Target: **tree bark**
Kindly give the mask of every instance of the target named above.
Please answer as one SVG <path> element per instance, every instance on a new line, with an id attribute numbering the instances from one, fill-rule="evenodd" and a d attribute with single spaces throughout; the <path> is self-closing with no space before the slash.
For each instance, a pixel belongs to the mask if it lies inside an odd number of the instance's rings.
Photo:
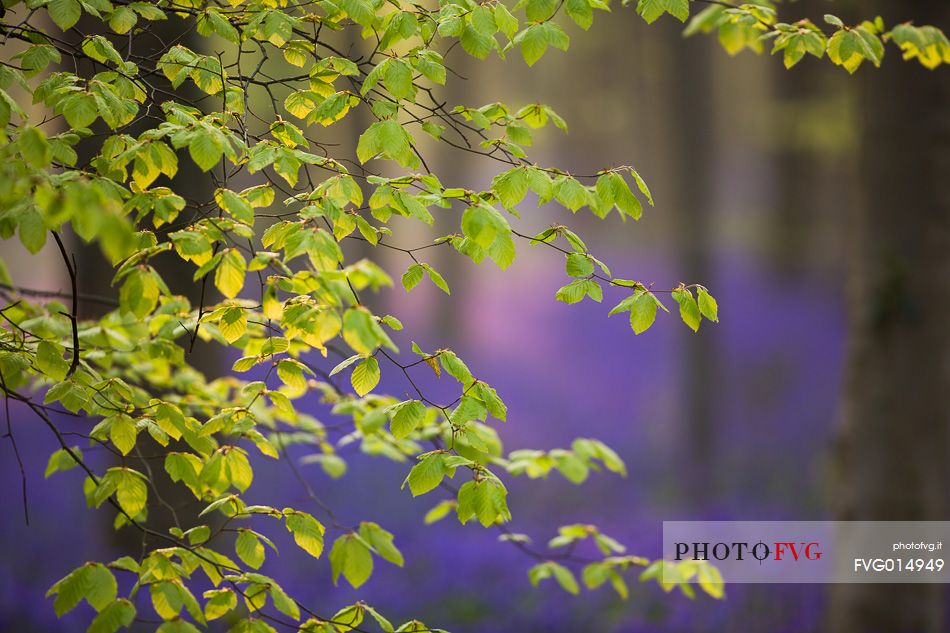
<path id="1" fill-rule="evenodd" d="M 714 289 L 711 243 L 715 209 L 713 158 L 716 153 L 715 114 L 710 112 L 710 100 L 715 94 L 713 79 L 712 56 L 720 53 L 715 44 L 704 38 L 667 38 L 661 40 L 669 63 L 668 72 L 675 73 L 676 79 L 666 82 L 663 97 L 670 114 L 664 136 L 668 141 L 675 173 L 690 175 L 673 191 L 671 214 L 682 280 L 688 283 L 701 279 Z M 695 337 L 690 337 L 681 354 L 681 391 L 684 405 L 683 442 L 686 448 L 687 464 L 683 478 L 684 496 L 693 512 L 703 513 L 716 494 L 719 484 L 716 474 L 715 460 L 717 453 L 714 429 L 717 385 L 713 338 L 708 328 L 701 328 Z"/>
<path id="2" fill-rule="evenodd" d="M 947 520 L 950 402 L 950 339 L 946 332 L 950 309 L 950 206 L 945 181 L 950 171 L 950 87 L 945 74 L 926 71 L 915 62 L 902 62 L 892 47 L 881 70 L 862 68 L 859 177 L 859 197 L 850 215 L 849 292 L 849 346 L 836 458 L 835 510 L 838 520 Z M 936 633 L 945 630 L 945 588 L 936 584 L 854 585 L 832 587 L 828 630 L 837 633 Z M 916 0 L 899 4 L 900 15 L 883 15 L 888 24 L 911 17 L 918 23 L 948 27 L 948 3 Z M 875 7 L 862 6 L 862 11 L 873 16 Z"/>

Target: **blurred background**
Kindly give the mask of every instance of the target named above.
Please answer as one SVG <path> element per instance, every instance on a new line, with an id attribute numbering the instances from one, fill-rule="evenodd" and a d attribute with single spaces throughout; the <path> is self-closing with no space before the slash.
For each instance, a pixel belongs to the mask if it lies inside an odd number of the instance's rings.
<path id="1" fill-rule="evenodd" d="M 768 55 L 727 56 L 712 36 L 682 39 L 682 26 L 667 18 L 648 28 L 629 7 L 598 15 L 589 33 L 573 27 L 570 53 L 551 51 L 530 71 L 518 57 L 479 63 L 455 49 L 446 60 L 465 80 L 451 78 L 445 94 L 450 105 L 548 103 L 569 122 L 570 132 L 547 131 L 537 136 L 531 159 L 582 174 L 625 163 L 635 166 L 651 186 L 657 204 L 636 223 L 525 203 L 519 231 L 539 231 L 557 221 L 575 229 L 616 275 L 670 288 L 681 281 L 704 283 L 719 300 L 721 321 L 694 334 L 674 318 L 661 318 L 647 334 L 634 336 L 623 316 L 607 318 L 606 311 L 623 296 L 607 291 L 604 304 L 562 305 L 553 296 L 565 281 L 562 259 L 550 250 L 519 245 L 518 260 L 504 273 L 488 262 L 478 267 L 446 248 L 424 251 L 454 290 L 450 298 L 424 282 L 409 296 L 398 285 L 379 294 L 376 306 L 407 323 L 406 337 L 426 348 L 451 347 L 507 400 L 510 421 L 500 430 L 506 449 L 567 447 L 574 437 L 595 437 L 615 448 L 630 468 L 626 479 L 600 473 L 578 488 L 554 473 L 549 480 L 511 482 L 512 528 L 543 545 L 563 523 L 593 522 L 643 556 L 659 556 L 662 521 L 692 519 L 780 520 L 946 518 L 950 371 L 946 327 L 950 298 L 950 211 L 945 184 L 950 144 L 947 71 L 927 72 L 889 50 L 883 69 L 862 68 L 853 78 L 826 60 L 806 59 L 790 72 Z M 622 602 L 608 587 L 572 598 L 550 583 L 531 589 L 526 572 L 532 561 L 480 528 L 444 521 L 424 527 L 421 516 L 436 500 L 394 494 L 408 467 L 362 456 L 351 446 L 340 451 L 351 461 L 348 474 L 335 484 L 315 465 L 300 467 L 307 480 L 346 521 L 376 520 L 392 531 L 408 562 L 403 570 L 379 563 L 370 584 L 359 591 L 331 588 L 328 564 L 297 555 L 284 537 L 264 568 L 307 602 L 331 612 L 360 596 L 394 619 L 415 617 L 457 633 L 918 631 L 944 631 L 944 590 L 780 585 L 728 587 L 725 601 L 665 594 L 654 584 L 632 583 L 630 600 Z M 7 445 L 0 460 L 0 487 L 6 507 L 0 518 L 0 630 L 22 632 L 83 630 L 88 612 L 57 620 L 43 592 L 64 573 L 87 559 L 115 557 L 136 543 L 112 532 L 110 513 L 85 509 L 76 470 L 44 481 L 41 475 L 54 444 L 27 415 L 14 418 L 29 477 L 31 525 L 25 527 L 19 505 L 19 471 Z M 786 16 L 819 18 L 831 9 L 849 22 L 881 13 L 888 25 L 911 17 L 947 28 L 947 2 L 867 3 L 814 0 L 783 7 Z M 426 159 L 446 185 L 486 186 L 499 165 L 432 145 Z M 17 283 L 56 290 L 67 288 L 57 256 L 28 260 L 14 243 L 3 243 L 3 254 Z M 306 509 L 309 500 L 287 466 L 259 460 L 249 502 L 258 494 Z M 408 223 L 399 234 L 401 246 L 415 246 L 456 229 L 458 217 L 440 219 L 432 235 Z M 369 122 L 352 115 L 335 133 L 352 140 Z M 384 252 L 381 262 L 397 280 L 409 262 Z M 399 395 L 409 387 L 384 371 L 384 389 Z M 231 360 L 209 358 L 207 372 L 225 372 Z M 333 421 L 314 403 L 312 411 L 325 422 Z"/>

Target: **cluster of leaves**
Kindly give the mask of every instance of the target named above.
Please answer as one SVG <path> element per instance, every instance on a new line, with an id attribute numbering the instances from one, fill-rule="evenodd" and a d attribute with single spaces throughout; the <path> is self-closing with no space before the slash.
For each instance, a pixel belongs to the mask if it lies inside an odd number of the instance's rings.
<path id="1" fill-rule="evenodd" d="M 4 395 L 40 420 L 61 444 L 47 464 L 46 475 L 79 469 L 88 505 L 113 509 L 116 529 L 139 530 L 144 546 L 137 556 L 83 564 L 49 590 L 60 616 L 84 601 L 98 612 L 88 631 L 111 633 L 138 620 L 149 596 L 162 633 L 186 633 L 221 618 L 233 633 L 289 630 L 329 633 L 358 630 L 366 616 L 385 631 L 433 631 L 414 619 L 398 627 L 362 601 L 321 617 L 258 571 L 274 546 L 268 532 L 280 523 L 303 553 L 328 560 L 331 578 L 359 587 L 371 577 L 375 563 L 404 564 L 391 532 L 371 520 L 344 522 L 309 489 L 317 513 L 247 502 L 257 459 L 289 459 L 287 446 L 300 445 L 330 478 L 343 477 L 349 467 L 341 449 L 356 444 L 362 452 L 405 464 L 409 494 L 450 493 L 426 513 L 427 524 L 449 515 L 501 531 L 502 537 L 539 562 L 528 572 L 534 584 L 551 577 L 572 594 L 580 588 L 574 570 L 591 590 L 607 583 L 626 598 L 628 569 L 646 566 L 639 578 L 663 583 L 664 564 L 625 554 L 623 546 L 591 526 L 565 526 L 550 545 L 557 550 L 589 538 L 598 548 L 599 560 L 536 551 L 512 532 L 506 476 L 545 477 L 553 471 L 578 484 L 599 469 L 625 476 L 622 458 L 598 439 L 580 438 L 569 449 L 504 451 L 497 429 L 509 413 L 500 395 L 449 349 L 426 352 L 412 343 L 413 360 L 403 360 L 394 339 L 403 326 L 395 316 L 375 314 L 360 297 L 394 282 L 373 259 L 348 259 L 345 244 L 357 242 L 406 256 L 402 285 L 409 292 L 425 278 L 447 294 L 451 285 L 421 254 L 436 247 L 505 269 L 515 261 L 517 240 L 563 255 L 570 282 L 555 292 L 559 302 L 602 301 L 605 289 L 628 293 L 609 314 L 628 313 L 632 330 L 641 334 L 665 308 L 650 284 L 616 277 L 575 232 L 558 223 L 535 235 L 517 230 L 526 201 L 637 221 L 654 198 L 638 170 L 614 166 L 583 176 L 529 161 L 533 137 L 549 125 L 566 131 L 567 123 L 545 104 L 446 107 L 436 91 L 447 81 L 446 57 L 456 44 L 476 59 L 517 49 L 529 65 L 570 43 L 560 15 L 586 30 L 605 0 L 444 1 L 437 7 L 385 0 L 163 0 L 154 3 L 101 0 L 4 0 L 0 29 L 11 50 L 0 65 L 0 235 L 37 254 L 52 237 L 71 282 L 71 293 L 45 293 L 18 286 L 1 264 L 0 386 Z M 718 31 L 728 48 L 757 47 L 768 35 L 793 63 L 807 51 L 854 70 L 865 57 L 879 64 L 885 39 L 929 67 L 947 60 L 946 38 L 936 29 L 905 24 L 886 32 L 879 21 L 825 35 L 809 24 L 784 25 L 764 3 L 704 10 L 689 28 Z M 485 190 L 445 185 L 424 160 L 425 143 L 441 143 L 505 165 Z M 112 298 L 79 295 L 79 270 L 67 244 L 71 236 L 96 245 L 114 269 Z M 687 327 L 718 320 L 718 305 L 705 286 L 680 284 L 669 291 Z M 163 472 L 205 508 L 196 517 L 180 516 L 163 500 L 142 443 L 160 446 Z M 432 225 L 438 215 L 455 223 L 459 230 L 414 248 L 400 246 L 391 224 L 397 217 Z M 355 109 L 372 120 L 353 145 L 355 159 L 314 132 L 343 120 Z M 111 454 L 109 466 L 94 466 L 58 426 L 63 415 L 96 421 L 80 438 Z M 230 374 L 208 378 L 193 366 L 198 341 L 237 355 Z M 649 23 L 667 12 L 684 21 L 691 11 L 688 0 L 639 0 L 636 9 Z M 721 580 L 708 567 L 677 566 L 684 594 L 695 580 L 711 596 L 722 596 Z M 441 405 L 425 395 L 419 370 L 458 383 L 456 400 Z M 186 270 L 201 290 L 196 300 L 174 293 L 161 271 Z M 377 393 L 384 367 L 409 386 L 410 400 Z M 306 397 L 319 398 L 342 423 L 324 424 L 301 407 Z M 176 525 L 167 531 L 153 529 L 149 514 L 159 505 L 171 510 Z M 110 307 L 102 316 L 87 318 L 91 301 Z M 363 43 L 344 52 L 340 42 L 358 33 Z M 214 586 L 198 598 L 192 590 L 199 582 Z"/>
<path id="2" fill-rule="evenodd" d="M 826 55 L 835 64 L 853 74 L 865 60 L 879 67 L 885 55 L 885 43 L 892 42 L 902 50 L 904 60 L 914 59 L 930 70 L 950 61 L 950 42 L 939 28 L 932 26 L 916 26 L 909 21 L 888 29 L 880 17 L 849 25 L 836 15 L 826 14 L 822 21 L 832 29 L 828 33 L 808 18 L 789 23 L 779 21 L 775 3 L 768 0 L 757 1 L 731 6 L 727 3 L 713 3 L 692 18 L 686 30 L 687 34 L 716 32 L 720 42 L 729 54 L 734 55 L 746 49 L 761 53 L 771 39 L 773 54 L 782 53 L 785 67 L 790 68 L 799 62 L 808 54 L 820 59 Z M 683 21 L 688 17 L 688 3 L 684 0 L 680 3 L 674 1 L 667 10 Z M 648 21 L 660 14 L 655 9 L 650 13 L 642 13 Z"/>
<path id="3" fill-rule="evenodd" d="M 656 579 L 666 592 L 678 587 L 683 594 L 691 598 L 695 597 L 694 582 L 699 584 L 706 593 L 717 598 L 724 598 L 724 581 L 718 570 L 704 561 L 659 561 L 651 562 L 645 558 L 625 554 L 626 548 L 614 539 L 600 531 L 596 526 L 587 524 L 574 524 L 560 527 L 557 535 L 547 543 L 550 549 L 567 550 L 566 554 L 556 554 L 530 568 L 528 574 L 532 585 L 538 585 L 542 580 L 553 579 L 565 591 L 571 594 L 579 594 L 581 585 L 592 590 L 608 583 L 622 599 L 626 599 L 629 594 L 629 587 L 623 575 L 629 568 L 644 567 L 639 576 L 640 580 Z M 571 569 L 557 560 L 571 560 L 573 550 L 586 541 L 592 542 L 603 559 L 587 563 L 581 570 L 581 584 Z M 520 535 L 507 535 L 507 539 L 525 543 L 525 538 Z"/>

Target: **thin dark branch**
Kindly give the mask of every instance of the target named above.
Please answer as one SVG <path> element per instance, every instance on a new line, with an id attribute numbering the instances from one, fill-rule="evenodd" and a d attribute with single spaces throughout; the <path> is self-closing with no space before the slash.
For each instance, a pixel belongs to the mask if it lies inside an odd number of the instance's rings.
<path id="1" fill-rule="evenodd" d="M 30 288 L 13 285 L 0 282 L 0 289 L 6 290 L 20 294 L 43 298 L 62 299 L 71 299 L 74 295 L 65 292 Z M 78 293 L 77 296 L 82 300 L 86 302 L 99 304 L 111 307 L 118 307 L 118 300 L 100 295 L 92 294 Z"/>
<path id="2" fill-rule="evenodd" d="M 71 319 L 73 345 L 72 354 L 72 360 L 69 368 L 66 374 L 67 378 L 73 374 L 78 367 L 80 350 L 78 331 L 78 304 L 77 271 L 75 257 L 70 258 L 60 237 L 56 231 L 50 230 L 63 258 L 65 264 L 70 278 L 72 297 L 72 306 L 71 313 L 63 313 Z"/>
<path id="3" fill-rule="evenodd" d="M 7 431 L 5 436 L 10 438 L 11 443 L 19 469 L 21 478 L 22 500 L 25 523 L 28 527 L 30 523 L 29 516 L 27 484 L 27 477 L 23 461 L 16 442 L 12 427 L 12 419 L 10 409 L 6 383 L 1 371 L 0 374 L 0 385 L 4 392 L 4 410 L 6 419 Z"/>

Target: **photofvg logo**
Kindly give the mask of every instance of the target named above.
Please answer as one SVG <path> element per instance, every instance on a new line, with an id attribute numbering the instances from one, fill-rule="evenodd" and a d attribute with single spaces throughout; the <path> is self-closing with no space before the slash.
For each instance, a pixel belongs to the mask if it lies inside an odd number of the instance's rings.
<path id="1" fill-rule="evenodd" d="M 816 561 L 822 559 L 821 543 L 817 541 L 777 541 L 770 544 L 760 540 L 754 544 L 738 541 L 728 542 L 678 542 L 674 543 L 676 552 L 674 560 L 679 561 L 685 560 L 704 561 L 714 560 L 722 562 L 731 559 L 741 562 L 750 558 L 762 562 L 769 559 L 782 561 L 789 557 L 795 561 Z"/>
<path id="2" fill-rule="evenodd" d="M 676 584 L 690 575 L 678 572 L 697 563 L 715 566 L 725 583 L 793 583 L 950 582 L 950 567 L 944 564 L 942 543 L 950 539 L 950 522 L 800 522 L 674 521 L 663 523 L 663 557 L 669 564 L 664 566 L 664 580 Z"/>

